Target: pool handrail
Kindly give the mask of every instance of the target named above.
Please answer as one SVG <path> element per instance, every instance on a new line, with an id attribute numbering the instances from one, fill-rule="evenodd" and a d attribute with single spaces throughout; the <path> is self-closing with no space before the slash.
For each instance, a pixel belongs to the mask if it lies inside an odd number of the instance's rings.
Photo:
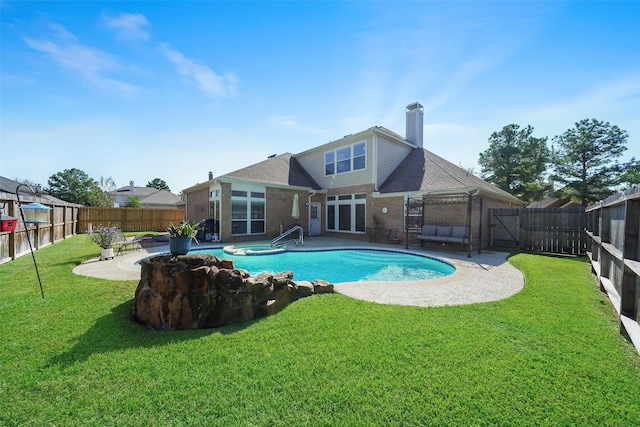
<path id="1" fill-rule="evenodd" d="M 284 238 L 288 236 L 296 231 L 299 231 L 299 235 L 298 239 L 293 239 L 283 243 L 285 244 L 293 242 L 297 245 L 304 245 L 304 232 L 302 226 L 296 225 L 275 238 L 270 242 L 270 246 L 272 247 Z"/>

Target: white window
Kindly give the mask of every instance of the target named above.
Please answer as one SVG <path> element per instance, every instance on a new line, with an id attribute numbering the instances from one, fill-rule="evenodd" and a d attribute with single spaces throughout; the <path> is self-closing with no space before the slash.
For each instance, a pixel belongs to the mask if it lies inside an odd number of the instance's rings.
<path id="1" fill-rule="evenodd" d="M 361 142 L 356 144 L 351 145 L 334 150 L 325 152 L 325 176 L 366 169 L 366 142 Z"/>
<path id="2" fill-rule="evenodd" d="M 364 233 L 366 228 L 366 194 L 353 194 L 351 195 L 327 196 L 327 230 L 339 232 Z"/>
<path id="3" fill-rule="evenodd" d="M 232 189 L 231 211 L 232 235 L 240 235 L 265 234 L 266 213 L 265 204 L 265 189 Z"/>

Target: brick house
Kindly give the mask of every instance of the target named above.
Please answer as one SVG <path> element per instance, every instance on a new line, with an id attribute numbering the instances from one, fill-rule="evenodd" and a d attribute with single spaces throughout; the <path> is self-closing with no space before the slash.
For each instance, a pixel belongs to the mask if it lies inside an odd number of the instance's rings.
<path id="1" fill-rule="evenodd" d="M 271 239 L 294 225 L 301 225 L 307 235 L 326 235 L 360 239 L 373 236 L 394 241 L 415 240 L 415 236 L 405 231 L 427 223 L 441 225 L 469 225 L 474 246 L 488 246 L 489 208 L 520 207 L 524 204 L 519 199 L 423 148 L 423 107 L 417 102 L 406 108 L 406 138 L 379 125 L 296 154 L 284 153 L 239 170 L 216 177 L 210 172 L 207 181 L 184 190 L 187 220 L 196 221 L 211 218 L 216 223 L 215 232 L 223 242 Z M 297 219 L 291 216 L 296 193 L 300 215 Z"/>

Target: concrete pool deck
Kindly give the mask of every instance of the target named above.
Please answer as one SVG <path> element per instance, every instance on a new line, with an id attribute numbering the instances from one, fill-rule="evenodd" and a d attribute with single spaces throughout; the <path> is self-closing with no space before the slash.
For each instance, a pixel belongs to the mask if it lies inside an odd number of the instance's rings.
<path id="1" fill-rule="evenodd" d="M 355 248 L 385 249 L 431 256 L 448 262 L 456 267 L 456 272 L 443 278 L 415 281 L 379 282 L 351 282 L 336 284 L 335 288 L 337 292 L 350 297 L 378 303 L 419 306 L 439 306 L 468 304 L 500 300 L 518 293 L 524 287 L 524 278 L 521 272 L 507 262 L 507 253 L 485 250 L 480 254 L 474 251 L 471 258 L 467 258 L 467 252 L 440 251 L 412 245 L 408 250 L 401 245 L 377 244 L 361 241 L 320 236 L 312 239 L 305 239 L 304 246 L 290 250 L 336 249 Z M 100 261 L 95 258 L 77 266 L 73 270 L 75 274 L 110 280 L 140 280 L 140 267 L 134 263 L 141 258 L 168 251 L 168 245 L 127 252 L 124 256 L 116 256 L 110 260 Z M 193 248 L 222 247 L 224 243 L 214 244 L 194 245 Z"/>

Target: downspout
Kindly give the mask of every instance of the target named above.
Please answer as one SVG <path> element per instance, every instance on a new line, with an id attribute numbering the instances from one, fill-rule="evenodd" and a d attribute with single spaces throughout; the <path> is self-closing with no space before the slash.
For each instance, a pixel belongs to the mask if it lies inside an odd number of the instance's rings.
<path id="1" fill-rule="evenodd" d="M 311 229 L 311 199 L 315 194 L 316 196 L 316 191 L 310 191 L 308 197 L 307 206 L 307 210 L 308 222 L 307 220 L 308 228 L 308 238 L 311 239 L 311 233 L 310 235 Z"/>
<path id="2" fill-rule="evenodd" d="M 372 149 L 373 152 L 371 157 L 372 169 L 372 179 L 374 186 L 374 191 L 377 192 L 378 190 L 377 171 L 378 157 L 377 159 L 378 153 L 378 139 L 376 133 L 372 131 L 373 136 Z"/>
<path id="3" fill-rule="evenodd" d="M 467 230 L 469 230 L 468 243 L 468 253 L 467 257 L 471 259 L 472 243 L 471 221 L 472 217 L 472 205 L 473 197 L 479 193 L 479 189 L 476 189 L 475 192 L 469 192 L 468 195 L 467 219 Z"/>
<path id="4" fill-rule="evenodd" d="M 188 218 L 188 193 L 183 193 L 182 198 L 185 204 L 184 211 L 185 209 L 185 219 Z"/>
<path id="5" fill-rule="evenodd" d="M 480 197 L 479 202 L 480 200 L 480 211 L 479 232 L 479 239 L 478 254 L 482 254 L 481 248 L 482 240 L 482 236 L 483 226 L 482 228 L 483 220 L 483 197 Z"/>

